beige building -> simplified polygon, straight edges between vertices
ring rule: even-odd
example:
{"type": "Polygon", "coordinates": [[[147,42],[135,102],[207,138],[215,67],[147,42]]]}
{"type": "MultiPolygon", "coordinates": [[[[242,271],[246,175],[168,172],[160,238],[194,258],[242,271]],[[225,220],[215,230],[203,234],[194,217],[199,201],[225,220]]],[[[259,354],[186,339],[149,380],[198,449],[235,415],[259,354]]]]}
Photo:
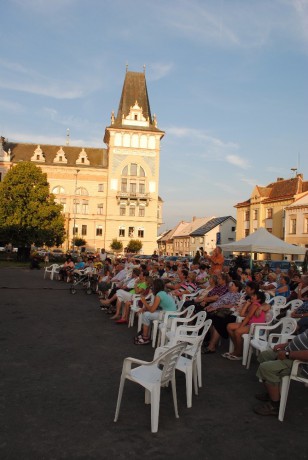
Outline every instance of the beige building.
{"type": "Polygon", "coordinates": [[[305,192],[301,197],[297,199],[290,205],[285,209],[285,241],[291,244],[297,244],[308,248],[308,192],[305,192]]]}
{"type": "Polygon", "coordinates": [[[66,250],[71,247],[74,234],[86,239],[88,249],[97,250],[104,248],[108,249],[113,238],[122,241],[124,249],[131,239],[138,239],[143,243],[142,252],[150,255],[156,248],[157,231],[162,222],[162,201],[158,195],[160,152],[160,142],[165,133],[157,128],[157,119],[151,113],[146,83],[145,74],[127,71],[117,114],[111,113],[111,123],[105,130],[104,141],[108,148],[71,147],[67,138],[67,145],[59,146],[7,142],[1,137],[0,152],[0,180],[13,165],[20,161],[32,161],[46,173],[51,191],[62,205],[66,224],[66,240],[62,247],[66,250]]]}
{"type": "Polygon", "coordinates": [[[211,253],[214,248],[218,245],[235,241],[236,221],[231,215],[222,217],[198,218],[194,217],[191,222],[186,222],[182,221],[173,229],[162,234],[158,239],[158,243],[159,253],[165,255],[194,256],[201,246],[206,252],[211,253]]]}
{"type": "MultiPolygon", "coordinates": [[[[261,186],[255,186],[249,199],[245,202],[239,203],[234,207],[237,209],[237,227],[236,240],[243,238],[257,230],[258,228],[263,227],[281,239],[291,243],[290,235],[289,231],[290,227],[290,221],[285,223],[285,213],[294,202],[304,193],[308,191],[308,182],[303,180],[303,174],[297,174],[296,177],[289,179],[278,178],[276,182],[271,183],[265,187],[261,186]]],[[[296,233],[292,239],[292,243],[302,245],[304,240],[296,233]]]]}

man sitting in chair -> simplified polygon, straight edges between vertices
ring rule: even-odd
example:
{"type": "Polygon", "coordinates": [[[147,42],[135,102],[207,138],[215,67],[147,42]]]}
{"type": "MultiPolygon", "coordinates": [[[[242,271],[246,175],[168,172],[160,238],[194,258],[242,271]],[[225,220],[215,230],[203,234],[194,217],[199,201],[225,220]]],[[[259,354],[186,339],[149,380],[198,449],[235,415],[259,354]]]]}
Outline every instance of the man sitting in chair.
{"type": "Polygon", "coordinates": [[[257,372],[257,377],[263,381],[266,389],[266,393],[259,394],[255,395],[258,400],[263,401],[263,404],[259,405],[254,408],[254,412],[260,415],[272,415],[277,416],[279,412],[280,396],[280,387],[282,376],[290,375],[293,363],[293,360],[298,360],[307,361],[307,364],[301,365],[299,369],[302,376],[308,378],[308,329],[288,343],[276,345],[272,350],[268,350],[261,353],[258,358],[260,365],[257,372]]]}

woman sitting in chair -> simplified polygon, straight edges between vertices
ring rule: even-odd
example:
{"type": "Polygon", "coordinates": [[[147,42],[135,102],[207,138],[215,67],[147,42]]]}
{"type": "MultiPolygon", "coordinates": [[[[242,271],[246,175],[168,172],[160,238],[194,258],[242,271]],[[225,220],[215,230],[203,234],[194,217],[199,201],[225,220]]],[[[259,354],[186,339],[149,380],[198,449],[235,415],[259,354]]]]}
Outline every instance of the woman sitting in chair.
{"type": "Polygon", "coordinates": [[[153,280],[153,293],[155,297],[152,305],[149,305],[146,300],[145,297],[141,297],[141,301],[143,306],[137,314],[143,314],[142,321],[142,332],[135,337],[134,342],[137,345],[144,345],[150,343],[150,328],[151,322],[159,318],[160,311],[177,311],[176,305],[174,300],[165,290],[164,282],[160,279],[153,280]]]}

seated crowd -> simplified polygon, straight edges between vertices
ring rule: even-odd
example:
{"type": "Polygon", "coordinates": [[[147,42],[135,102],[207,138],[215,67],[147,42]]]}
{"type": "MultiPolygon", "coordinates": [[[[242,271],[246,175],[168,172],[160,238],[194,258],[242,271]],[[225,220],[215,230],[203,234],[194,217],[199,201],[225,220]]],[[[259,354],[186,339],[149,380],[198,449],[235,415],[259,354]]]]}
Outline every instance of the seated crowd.
{"type": "MultiPolygon", "coordinates": [[[[279,392],[277,388],[283,374],[274,377],[264,370],[266,365],[270,366],[268,362],[279,360],[287,361],[286,372],[290,371],[293,359],[298,359],[308,360],[308,275],[295,272],[283,273],[278,269],[274,272],[267,269],[254,272],[243,266],[228,267],[223,265],[224,260],[221,249],[217,247],[211,256],[207,255],[196,263],[182,262],[167,262],[162,258],[141,261],[130,257],[112,262],[109,258],[102,259],[98,256],[91,260],[78,260],[76,264],[69,258],[61,268],[60,275],[61,279],[71,281],[75,274],[80,272],[89,266],[97,276],[97,288],[101,309],[108,314],[115,324],[128,324],[130,311],[137,294],[138,315],[142,315],[142,328],[134,338],[135,345],[145,345],[150,343],[151,326],[154,320],[160,318],[164,311],[183,310],[192,304],[197,312],[205,310],[212,324],[204,342],[202,350],[203,355],[215,353],[222,339],[229,339],[233,345],[233,352],[226,352],[221,355],[231,361],[241,361],[243,352],[243,335],[248,333],[252,324],[263,324],[270,321],[271,299],[277,296],[284,296],[287,302],[296,299],[302,300],[303,304],[291,313],[290,317],[298,319],[296,337],[304,337],[289,345],[275,347],[272,354],[264,358],[262,352],[259,357],[260,367],[257,374],[265,383],[267,393],[256,397],[266,403],[254,410],[260,415],[277,415],[277,404],[279,400],[279,392]],[[148,294],[152,294],[152,301],[149,300],[148,294]]],[[[287,309],[283,309],[281,316],[287,315],[287,309]]],[[[304,368],[303,372],[308,374],[308,370],[304,368]]]]}

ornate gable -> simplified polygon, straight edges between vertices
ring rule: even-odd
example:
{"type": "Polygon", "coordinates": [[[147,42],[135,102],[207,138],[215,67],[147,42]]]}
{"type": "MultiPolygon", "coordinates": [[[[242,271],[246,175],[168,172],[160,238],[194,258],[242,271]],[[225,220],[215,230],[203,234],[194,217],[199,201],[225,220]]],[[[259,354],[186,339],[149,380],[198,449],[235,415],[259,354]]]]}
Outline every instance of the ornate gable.
{"type": "Polygon", "coordinates": [[[46,161],[45,156],[39,144],[34,151],[33,157],[32,155],[31,160],[31,161],[36,162],[44,162],[46,161]]]}
{"type": "Polygon", "coordinates": [[[55,163],[60,163],[67,164],[67,159],[62,147],[61,146],[56,155],[56,156],[53,161],[55,163]]]}

